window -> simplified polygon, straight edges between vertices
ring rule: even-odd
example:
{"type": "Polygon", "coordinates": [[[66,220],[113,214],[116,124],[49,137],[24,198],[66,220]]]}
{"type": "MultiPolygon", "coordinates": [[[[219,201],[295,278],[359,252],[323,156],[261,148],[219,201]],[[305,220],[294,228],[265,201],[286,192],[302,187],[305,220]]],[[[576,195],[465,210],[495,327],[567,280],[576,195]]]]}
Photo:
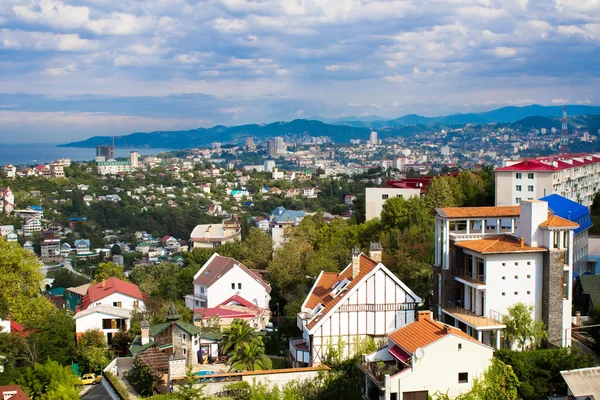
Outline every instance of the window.
{"type": "Polygon", "coordinates": [[[231,289],[234,290],[235,290],[235,283],[231,283],[231,289]]]}
{"type": "Polygon", "coordinates": [[[528,173],[528,179],[534,179],[534,173],[528,173]]]}
{"type": "Polygon", "coordinates": [[[514,278],[517,279],[518,279],[518,275],[515,275],[514,278]]]}
{"type": "Polygon", "coordinates": [[[569,271],[563,271],[562,283],[563,287],[563,298],[568,299],[569,297],[569,271]]]}
{"type": "Polygon", "coordinates": [[[527,294],[530,295],[531,293],[531,291],[527,291],[527,294]]]}
{"type": "Polygon", "coordinates": [[[205,289],[202,285],[202,287],[200,287],[200,293],[203,294],[205,293],[205,289]]]}
{"type": "Polygon", "coordinates": [[[397,195],[396,196],[396,197],[403,198],[403,195],[399,194],[397,195]]]}
{"type": "Polygon", "coordinates": [[[238,290],[241,290],[242,288],[242,283],[238,283],[238,290]]]}
{"type": "Polygon", "coordinates": [[[468,373],[466,372],[462,372],[458,373],[458,383],[468,383],[468,373]]]}
{"type": "Polygon", "coordinates": [[[531,262],[529,261],[527,261],[527,265],[531,265],[531,262]]]}
{"type": "Polygon", "coordinates": [[[318,314],[319,313],[324,309],[324,305],[320,303],[312,310],[312,312],[313,316],[318,314]]]}
{"type": "Polygon", "coordinates": [[[531,277],[531,275],[527,275],[527,278],[530,279],[531,277]]]}
{"type": "Polygon", "coordinates": [[[118,308],[122,307],[122,302],[113,302],[113,306],[116,307],[120,307],[118,308]]]}
{"type": "Polygon", "coordinates": [[[528,190],[529,192],[533,192],[534,190],[534,186],[532,185],[528,185],[528,190]]]}
{"type": "Polygon", "coordinates": [[[187,349],[183,348],[182,351],[183,349],[183,355],[185,356],[187,352],[187,349]]]}
{"type": "Polygon", "coordinates": [[[521,198],[516,198],[515,201],[516,204],[520,204],[521,198]]]}
{"type": "Polygon", "coordinates": [[[518,291],[515,291],[514,294],[517,295],[518,295],[518,291]]]}
{"type": "Polygon", "coordinates": [[[462,343],[459,343],[458,345],[458,349],[459,351],[462,350],[462,343]]]}
{"type": "Polygon", "coordinates": [[[382,194],[382,200],[386,200],[390,197],[389,196],[388,194],[382,194]]]}
{"type": "Polygon", "coordinates": [[[139,301],[137,300],[136,299],[133,303],[134,308],[139,308],[139,301]]]}
{"type": "Polygon", "coordinates": [[[185,333],[183,334],[182,335],[182,342],[185,343],[187,339],[187,337],[185,333]]]}
{"type": "Polygon", "coordinates": [[[502,292],[502,296],[505,296],[505,292],[502,292]]]}
{"type": "Polygon", "coordinates": [[[503,261],[502,266],[506,266],[506,263],[504,262],[503,261]]]}
{"type": "Polygon", "coordinates": [[[522,186],[520,185],[516,185],[516,190],[517,192],[521,192],[522,190],[522,186]]]}
{"type": "Polygon", "coordinates": [[[506,279],[505,276],[502,276],[502,280],[505,280],[506,279]]]}
{"type": "Polygon", "coordinates": [[[514,265],[517,266],[520,264],[517,262],[515,262],[514,265]]]}
{"type": "Polygon", "coordinates": [[[205,275],[208,276],[212,273],[211,272],[209,269],[208,271],[206,271],[205,275]]]}
{"type": "Polygon", "coordinates": [[[516,179],[521,179],[522,177],[522,173],[519,173],[519,172],[514,175],[516,175],[516,179]]]}

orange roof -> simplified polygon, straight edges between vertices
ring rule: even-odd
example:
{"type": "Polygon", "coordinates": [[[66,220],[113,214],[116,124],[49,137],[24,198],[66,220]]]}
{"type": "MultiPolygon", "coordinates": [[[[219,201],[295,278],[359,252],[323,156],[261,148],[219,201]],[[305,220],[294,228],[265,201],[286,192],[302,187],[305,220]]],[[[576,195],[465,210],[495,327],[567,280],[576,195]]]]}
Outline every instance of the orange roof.
{"type": "Polygon", "coordinates": [[[459,329],[448,326],[448,330],[444,328],[445,324],[433,320],[429,317],[420,317],[420,319],[409,324],[389,334],[388,338],[405,351],[410,354],[414,353],[416,349],[424,347],[450,334],[479,343],[478,341],[459,329]]]}
{"type": "Polygon", "coordinates": [[[437,208],[436,211],[441,217],[450,218],[485,218],[492,217],[496,218],[511,217],[519,217],[520,213],[520,209],[519,206],[490,206],[486,207],[459,207],[437,208]]]}
{"type": "Polygon", "coordinates": [[[323,272],[309,294],[304,307],[314,309],[319,303],[323,304],[324,308],[316,319],[315,318],[307,325],[308,329],[312,329],[320,319],[324,315],[332,309],[345,295],[341,294],[333,298],[331,295],[333,284],[346,278],[351,281],[346,287],[346,291],[349,291],[369,273],[375,268],[378,263],[361,253],[359,262],[360,262],[359,273],[355,279],[352,279],[352,266],[350,265],[338,274],[331,272],[323,272]]]}
{"type": "Polygon", "coordinates": [[[548,219],[540,225],[540,227],[553,228],[577,228],[580,226],[576,222],[568,220],[557,215],[549,214],[548,219]]]}
{"type": "Polygon", "coordinates": [[[460,247],[483,254],[500,253],[523,252],[545,251],[546,249],[542,247],[521,246],[520,240],[508,235],[503,235],[501,236],[496,236],[475,240],[455,242],[455,246],[460,247]]]}

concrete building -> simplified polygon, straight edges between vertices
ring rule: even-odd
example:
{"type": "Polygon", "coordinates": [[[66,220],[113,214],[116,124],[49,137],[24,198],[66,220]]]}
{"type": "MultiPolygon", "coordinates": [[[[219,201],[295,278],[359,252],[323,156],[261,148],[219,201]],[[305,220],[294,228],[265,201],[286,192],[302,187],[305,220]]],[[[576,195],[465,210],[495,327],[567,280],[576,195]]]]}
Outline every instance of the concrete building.
{"type": "Polygon", "coordinates": [[[389,334],[387,338],[387,345],[375,352],[367,355],[359,367],[365,375],[365,383],[363,387],[363,395],[366,400],[387,400],[396,399],[405,400],[426,399],[438,392],[448,394],[451,399],[471,390],[474,380],[480,377],[489,367],[493,356],[493,348],[485,345],[458,329],[433,320],[430,311],[418,311],[418,320],[389,334]]]}
{"type": "Polygon", "coordinates": [[[53,163],[49,165],[51,177],[56,179],[59,178],[64,178],[65,176],[64,168],[62,164],[54,163],[53,163]]]}
{"type": "Polygon", "coordinates": [[[573,244],[573,231],[578,228],[578,224],[550,213],[547,202],[536,200],[523,200],[519,206],[443,208],[436,209],[434,277],[434,295],[433,306],[435,318],[449,325],[457,327],[485,344],[499,348],[501,343],[502,329],[506,328],[502,320],[509,307],[518,302],[533,306],[532,318],[543,321],[548,332],[549,342],[557,346],[568,347],[571,343],[571,327],[573,244]]]}
{"type": "Polygon", "coordinates": [[[384,204],[389,198],[398,197],[408,198],[411,197],[417,197],[421,195],[421,188],[404,188],[387,187],[383,188],[365,188],[365,200],[366,220],[368,221],[375,218],[379,218],[384,204]]]}
{"type": "Polygon", "coordinates": [[[415,310],[421,299],[381,263],[382,250],[380,244],[372,242],[369,256],[363,255],[358,248],[352,249],[352,262],[340,273],[322,271],[316,279],[314,284],[302,305],[297,317],[297,326],[303,336],[289,340],[290,360],[293,367],[321,365],[324,361],[328,347],[332,346],[338,349],[340,358],[346,358],[354,352],[363,340],[370,338],[376,339],[384,339],[385,335],[412,322],[415,317],[415,310]]]}
{"type": "Polygon", "coordinates": [[[115,175],[121,173],[126,173],[131,172],[132,168],[131,161],[124,161],[109,160],[105,161],[101,161],[97,162],[98,174],[103,175],[115,175]]]}
{"type": "Polygon", "coordinates": [[[41,257],[42,259],[46,259],[59,258],[61,255],[60,238],[55,236],[52,234],[45,234],[43,239],[40,241],[41,257]]]}
{"type": "Polygon", "coordinates": [[[562,155],[515,161],[506,161],[506,166],[495,170],[496,206],[518,205],[520,201],[528,199],[537,199],[554,193],[590,208],[596,192],[600,189],[600,154],[581,154],[579,155],[562,155]]]}
{"type": "Polygon", "coordinates": [[[133,169],[134,170],[139,168],[139,154],[137,151],[133,151],[131,152],[130,153],[130,159],[131,169],[133,169]]]}
{"type": "Polygon", "coordinates": [[[14,194],[10,188],[6,187],[7,188],[0,188],[0,213],[10,214],[14,211],[15,203],[15,198],[14,194]]]}
{"type": "Polygon", "coordinates": [[[16,171],[17,173],[16,167],[11,164],[8,164],[4,166],[4,176],[9,179],[14,179],[16,176],[16,171]]]}
{"type": "Polygon", "coordinates": [[[230,243],[241,238],[241,229],[239,223],[236,221],[226,221],[221,224],[211,224],[197,225],[191,233],[190,240],[193,243],[191,248],[212,248],[225,243],[230,243]]]}
{"type": "Polygon", "coordinates": [[[373,131],[370,133],[369,144],[374,146],[378,144],[378,135],[376,131],[373,131]]]}
{"type": "Polygon", "coordinates": [[[100,145],[96,147],[96,156],[99,157],[104,157],[105,160],[114,160],[114,146],[110,145],[100,145]]]}

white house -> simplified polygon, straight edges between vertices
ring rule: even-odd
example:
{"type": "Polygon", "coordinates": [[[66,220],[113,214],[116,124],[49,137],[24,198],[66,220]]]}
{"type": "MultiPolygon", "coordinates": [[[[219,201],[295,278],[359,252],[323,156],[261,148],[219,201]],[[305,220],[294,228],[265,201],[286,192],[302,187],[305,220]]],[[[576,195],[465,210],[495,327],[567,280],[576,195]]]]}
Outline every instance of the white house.
{"type": "Polygon", "coordinates": [[[329,346],[337,347],[341,344],[341,356],[345,358],[356,350],[357,343],[367,338],[382,339],[390,332],[406,325],[414,320],[416,306],[422,300],[381,263],[381,244],[372,243],[370,249],[370,257],[363,254],[356,248],[352,250],[352,261],[341,273],[321,272],[301,307],[301,311],[297,317],[297,325],[302,333],[302,337],[289,340],[290,360],[293,366],[311,365],[316,366],[323,362],[329,346]]]}
{"type": "Polygon", "coordinates": [[[193,248],[212,248],[222,244],[234,242],[237,239],[241,239],[241,229],[238,221],[225,221],[221,224],[209,224],[197,225],[192,232],[190,236],[190,240],[193,248]]]}
{"type": "Polygon", "coordinates": [[[375,352],[364,357],[363,363],[359,366],[365,376],[363,394],[366,400],[403,400],[426,399],[436,393],[447,394],[452,398],[471,390],[474,379],[480,377],[488,368],[493,357],[493,348],[485,345],[458,329],[433,320],[430,311],[420,311],[417,320],[389,334],[386,346],[375,352]]]}
{"type": "Polygon", "coordinates": [[[42,230],[42,225],[40,220],[35,218],[32,218],[27,220],[25,224],[22,225],[22,229],[25,235],[29,235],[35,232],[41,232],[42,230]]]}
{"type": "Polygon", "coordinates": [[[411,197],[419,197],[421,194],[421,188],[412,188],[382,187],[384,188],[377,187],[365,188],[365,204],[366,220],[368,221],[380,217],[383,205],[389,198],[400,197],[407,199],[411,197]]]}
{"type": "Polygon", "coordinates": [[[532,317],[545,323],[550,343],[567,348],[571,343],[571,331],[573,244],[573,231],[580,225],[548,211],[548,203],[540,200],[523,200],[519,206],[443,208],[436,209],[434,276],[434,314],[437,320],[458,327],[487,345],[500,346],[501,331],[505,326],[502,321],[509,308],[517,302],[533,306],[532,317]]]}
{"type": "Polygon", "coordinates": [[[120,329],[128,330],[130,326],[131,311],[134,309],[143,309],[147,296],[141,292],[137,285],[112,277],[89,287],[87,293],[82,299],[81,303],[76,309],[77,312],[74,318],[76,323],[76,333],[78,338],[89,329],[100,329],[105,335],[108,345],[112,340],[112,335],[120,329]]]}
{"type": "Polygon", "coordinates": [[[235,259],[221,256],[215,252],[194,276],[194,294],[186,296],[186,304],[188,308],[193,309],[217,307],[227,300],[236,295],[261,308],[269,309],[271,287],[257,274],[235,259]]]}
{"type": "Polygon", "coordinates": [[[0,236],[5,236],[9,234],[14,232],[14,226],[12,225],[1,225],[0,228],[0,236]]]}

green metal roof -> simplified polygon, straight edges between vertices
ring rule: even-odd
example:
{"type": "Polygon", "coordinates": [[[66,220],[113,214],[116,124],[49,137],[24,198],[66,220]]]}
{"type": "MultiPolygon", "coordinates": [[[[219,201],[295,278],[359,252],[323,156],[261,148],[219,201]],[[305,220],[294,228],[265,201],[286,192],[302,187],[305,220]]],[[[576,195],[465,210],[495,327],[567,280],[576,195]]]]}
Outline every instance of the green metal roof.
{"type": "Polygon", "coordinates": [[[583,293],[589,295],[593,306],[596,307],[600,306],[600,275],[582,275],[578,278],[580,279],[580,283],[582,287],[583,293]]]}
{"type": "Polygon", "coordinates": [[[144,345],[141,344],[141,336],[137,335],[130,347],[130,351],[134,354],[138,354],[152,347],[157,343],[152,341],[144,345]]]}
{"type": "Polygon", "coordinates": [[[172,324],[169,322],[165,322],[160,324],[150,326],[149,331],[149,336],[151,337],[155,337],[172,324]]]}
{"type": "Polygon", "coordinates": [[[178,327],[191,335],[197,335],[201,333],[201,328],[191,324],[179,321],[177,321],[176,324],[178,327]]]}
{"type": "Polygon", "coordinates": [[[221,334],[220,333],[216,333],[207,332],[203,333],[200,333],[200,337],[201,339],[214,340],[218,340],[221,338],[221,334]]]}

